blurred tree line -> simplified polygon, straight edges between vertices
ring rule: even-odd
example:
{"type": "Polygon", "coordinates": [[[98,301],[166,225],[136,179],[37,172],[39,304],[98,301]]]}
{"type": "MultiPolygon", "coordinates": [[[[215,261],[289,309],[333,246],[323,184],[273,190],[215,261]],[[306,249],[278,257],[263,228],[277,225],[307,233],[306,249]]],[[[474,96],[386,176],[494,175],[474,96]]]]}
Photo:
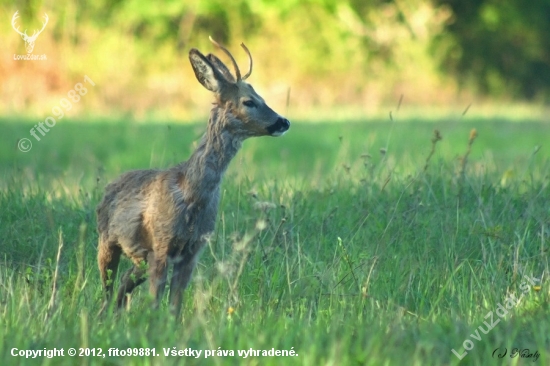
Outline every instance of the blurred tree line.
{"type": "MultiPolygon", "coordinates": [[[[94,73],[122,85],[120,91],[104,90],[104,98],[124,104],[129,88],[156,88],[167,93],[178,88],[172,83],[181,76],[169,71],[179,69],[190,47],[213,50],[207,39],[209,35],[230,47],[240,57],[236,46],[245,40],[261,68],[265,83],[281,80],[293,87],[293,95],[310,105],[354,102],[375,104],[397,99],[401,94],[426,102],[463,91],[494,97],[546,101],[550,100],[550,0],[532,0],[527,3],[517,0],[236,0],[167,0],[159,2],[140,0],[62,0],[47,3],[39,0],[0,1],[0,13],[4,20],[0,26],[0,42],[12,48],[21,46],[8,21],[17,9],[21,15],[21,22],[37,24],[45,11],[50,15],[51,48],[66,55],[64,69],[78,73],[94,73]]],[[[0,79],[9,75],[12,68],[5,60],[0,62],[0,79]]],[[[40,40],[45,48],[44,35],[40,40]]],[[[169,95],[158,98],[170,99],[169,95]]]]}
{"type": "Polygon", "coordinates": [[[463,77],[472,78],[483,92],[498,95],[506,92],[515,97],[530,99],[540,96],[548,98],[550,89],[550,0],[532,0],[528,2],[517,0],[435,0],[435,6],[448,6],[451,10],[452,16],[445,25],[445,32],[434,39],[436,44],[446,38],[443,42],[451,42],[445,54],[442,65],[445,69],[463,77]]]}

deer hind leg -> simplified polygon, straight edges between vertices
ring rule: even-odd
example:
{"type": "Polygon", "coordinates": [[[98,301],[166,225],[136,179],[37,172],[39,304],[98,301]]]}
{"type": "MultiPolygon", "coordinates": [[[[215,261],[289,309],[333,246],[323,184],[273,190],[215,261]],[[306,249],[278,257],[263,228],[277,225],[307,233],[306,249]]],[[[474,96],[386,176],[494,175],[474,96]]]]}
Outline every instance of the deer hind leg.
{"type": "Polygon", "coordinates": [[[147,271],[147,260],[146,262],[147,254],[145,253],[141,256],[135,255],[130,258],[134,264],[134,266],[125,272],[122,278],[117,297],[117,307],[120,308],[127,305],[127,296],[138,286],[143,283],[146,279],[145,275],[147,271]]]}
{"type": "Polygon", "coordinates": [[[170,312],[177,318],[179,318],[181,309],[182,299],[182,293],[189,284],[192,274],[196,264],[196,257],[186,258],[184,257],[174,263],[174,268],[170,286],[170,312]]]}
{"type": "Polygon", "coordinates": [[[122,251],[120,247],[116,241],[109,241],[100,237],[98,248],[98,263],[101,280],[105,295],[105,299],[101,309],[100,314],[107,308],[112,297],[114,281],[116,277],[118,266],[122,251]]]}

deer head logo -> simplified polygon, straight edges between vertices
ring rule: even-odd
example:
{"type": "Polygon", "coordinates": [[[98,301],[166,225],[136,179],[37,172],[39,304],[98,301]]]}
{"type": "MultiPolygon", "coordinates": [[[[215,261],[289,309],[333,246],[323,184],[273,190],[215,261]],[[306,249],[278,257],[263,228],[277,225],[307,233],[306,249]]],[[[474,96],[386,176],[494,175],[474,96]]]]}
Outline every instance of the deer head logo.
{"type": "Polygon", "coordinates": [[[39,34],[43,31],[47,24],[49,19],[46,13],[44,16],[45,21],[41,30],[33,32],[32,36],[28,36],[26,32],[19,31],[19,27],[16,27],[16,21],[18,17],[19,19],[18,11],[12,16],[12,21],[11,23],[14,30],[21,36],[25,43],[25,47],[29,55],[34,50],[35,42],[39,34]]]}

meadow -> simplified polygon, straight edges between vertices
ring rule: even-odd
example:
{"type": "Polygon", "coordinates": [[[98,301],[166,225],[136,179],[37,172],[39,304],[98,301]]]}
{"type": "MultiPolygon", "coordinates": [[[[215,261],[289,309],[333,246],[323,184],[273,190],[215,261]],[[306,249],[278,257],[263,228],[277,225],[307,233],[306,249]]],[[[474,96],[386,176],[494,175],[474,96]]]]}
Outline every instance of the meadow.
{"type": "Polygon", "coordinates": [[[285,137],[248,139],[226,173],[216,231],[203,254],[184,300],[183,321],[175,322],[167,310],[167,295],[159,310],[152,311],[146,283],[133,293],[128,311],[97,316],[103,298],[96,262],[95,210],[106,184],[127,170],[169,166],[188,158],[207,121],[184,124],[172,121],[137,123],[127,120],[63,120],[38,141],[28,134],[35,121],[4,117],[0,121],[0,344],[0,365],[156,365],[205,364],[266,365],[546,365],[550,363],[550,328],[548,287],[550,231],[550,162],[548,121],[457,116],[427,121],[393,115],[391,119],[306,123],[295,120],[285,137]],[[12,357],[13,350],[65,349],[65,357],[12,357]],[[158,356],[109,356],[108,349],[153,348],[158,356]],[[164,355],[168,350],[202,350],[201,357],[164,355]],[[34,145],[25,154],[16,147],[20,138],[29,138],[34,145]],[[263,356],[250,350],[269,351],[285,350],[293,356],[263,356]],[[84,357],[66,356],[70,347],[89,349],[84,357]]]}

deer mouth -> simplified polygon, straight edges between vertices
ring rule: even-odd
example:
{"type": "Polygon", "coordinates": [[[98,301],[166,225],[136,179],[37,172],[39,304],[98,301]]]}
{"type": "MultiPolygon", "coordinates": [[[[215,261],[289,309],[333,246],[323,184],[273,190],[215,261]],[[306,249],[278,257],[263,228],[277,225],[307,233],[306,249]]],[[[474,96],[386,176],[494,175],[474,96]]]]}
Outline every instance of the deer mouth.
{"type": "Polygon", "coordinates": [[[267,131],[270,136],[275,136],[273,137],[282,136],[290,127],[290,123],[287,119],[280,117],[279,117],[275,123],[268,127],[267,126],[267,131]]]}

